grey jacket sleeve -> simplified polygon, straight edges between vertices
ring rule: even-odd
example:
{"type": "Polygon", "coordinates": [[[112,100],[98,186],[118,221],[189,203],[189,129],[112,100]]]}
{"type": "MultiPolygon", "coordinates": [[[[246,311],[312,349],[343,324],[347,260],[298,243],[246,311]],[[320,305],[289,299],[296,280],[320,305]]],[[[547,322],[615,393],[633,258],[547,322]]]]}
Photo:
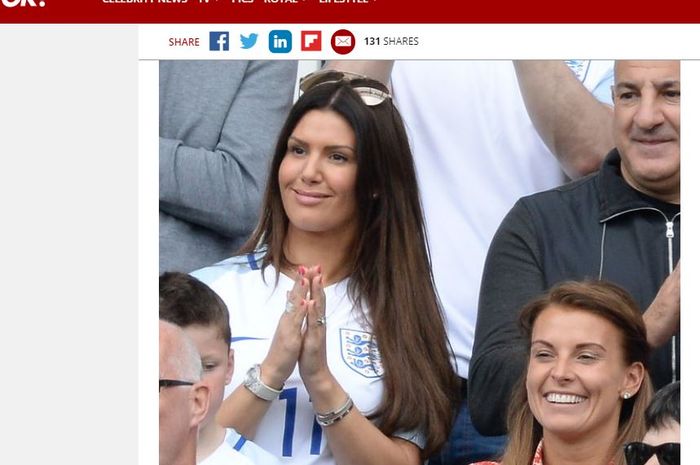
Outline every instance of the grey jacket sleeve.
{"type": "Polygon", "coordinates": [[[234,237],[248,234],[255,225],[259,214],[260,200],[266,184],[268,167],[279,131],[290,108],[296,73],[296,61],[251,61],[248,66],[222,126],[218,143],[213,151],[187,146],[182,141],[160,137],[160,209],[164,212],[185,221],[211,229],[226,237],[234,237]]]}
{"type": "Polygon", "coordinates": [[[498,435],[506,433],[506,416],[512,390],[526,367],[527,347],[519,332],[518,321],[519,311],[530,299],[544,291],[545,282],[539,262],[539,253],[532,217],[521,199],[506,216],[496,233],[488,251],[482,278],[475,335],[475,342],[470,364],[468,398],[472,421],[479,432],[485,435],[498,435]]]}

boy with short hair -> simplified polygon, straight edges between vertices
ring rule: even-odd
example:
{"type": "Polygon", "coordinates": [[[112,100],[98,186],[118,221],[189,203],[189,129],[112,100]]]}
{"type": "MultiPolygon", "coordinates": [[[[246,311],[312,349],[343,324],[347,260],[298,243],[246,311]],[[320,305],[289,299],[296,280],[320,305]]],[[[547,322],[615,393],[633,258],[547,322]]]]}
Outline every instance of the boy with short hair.
{"type": "Polygon", "coordinates": [[[166,272],[159,277],[160,300],[159,307],[160,319],[179,325],[194,342],[200,354],[203,368],[202,382],[208,384],[211,394],[209,413],[200,427],[197,448],[197,464],[202,465],[216,465],[220,464],[235,465],[276,465],[280,463],[277,458],[231,429],[227,429],[217,424],[214,418],[223,400],[225,387],[231,380],[234,365],[233,352],[230,347],[231,334],[228,309],[219,296],[205,284],[190,275],[177,272],[166,272]]]}

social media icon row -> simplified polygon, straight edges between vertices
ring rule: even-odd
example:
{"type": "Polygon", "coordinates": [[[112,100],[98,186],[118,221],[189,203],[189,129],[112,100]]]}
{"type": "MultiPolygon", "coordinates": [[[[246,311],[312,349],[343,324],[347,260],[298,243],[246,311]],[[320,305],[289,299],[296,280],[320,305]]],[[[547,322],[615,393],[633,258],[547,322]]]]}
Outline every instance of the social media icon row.
{"type": "MultiPolygon", "coordinates": [[[[268,48],[271,53],[287,53],[291,52],[293,43],[291,30],[271,30],[268,35],[268,48]]],[[[355,47],[355,39],[353,35],[350,31],[342,29],[335,32],[331,38],[331,46],[336,53],[343,54],[349,53],[355,47]]],[[[301,51],[322,51],[322,31],[318,30],[305,30],[301,32],[301,51]]],[[[209,36],[209,51],[230,51],[230,33],[227,31],[210,31],[209,36]]],[[[255,46],[258,37],[258,33],[251,33],[247,35],[241,33],[239,37],[241,49],[249,49],[255,46]]]]}
{"type": "MultiPolygon", "coordinates": [[[[209,36],[210,37],[209,44],[209,51],[229,51],[230,47],[230,33],[227,31],[210,31],[209,36]]],[[[241,45],[240,48],[249,49],[253,47],[257,42],[258,34],[256,33],[251,33],[247,35],[241,34],[239,36],[241,45]]]]}

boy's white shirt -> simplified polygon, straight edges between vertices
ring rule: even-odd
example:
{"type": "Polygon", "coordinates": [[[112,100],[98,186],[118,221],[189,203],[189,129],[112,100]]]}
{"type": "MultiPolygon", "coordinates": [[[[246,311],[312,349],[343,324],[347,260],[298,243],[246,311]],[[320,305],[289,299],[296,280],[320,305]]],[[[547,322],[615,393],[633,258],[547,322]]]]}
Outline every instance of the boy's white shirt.
{"type": "Polygon", "coordinates": [[[224,440],[216,450],[197,465],[281,465],[281,461],[276,457],[242,436],[236,431],[232,429],[227,429],[224,440]]]}

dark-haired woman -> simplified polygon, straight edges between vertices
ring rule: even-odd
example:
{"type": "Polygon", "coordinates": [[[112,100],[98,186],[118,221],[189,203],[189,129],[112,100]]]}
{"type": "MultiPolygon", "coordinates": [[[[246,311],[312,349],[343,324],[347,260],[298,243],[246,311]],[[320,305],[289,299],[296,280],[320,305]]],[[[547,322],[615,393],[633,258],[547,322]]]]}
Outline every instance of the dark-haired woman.
{"type": "Polygon", "coordinates": [[[243,254],[195,273],[221,295],[229,307],[236,362],[233,385],[238,385],[221,407],[217,420],[251,438],[261,446],[295,464],[418,465],[447,439],[457,392],[442,315],[433,284],[413,161],[403,124],[386,88],[376,81],[337,72],[319,72],[301,82],[304,93],[292,109],[283,128],[272,163],[260,223],[243,250],[243,254]]]}

